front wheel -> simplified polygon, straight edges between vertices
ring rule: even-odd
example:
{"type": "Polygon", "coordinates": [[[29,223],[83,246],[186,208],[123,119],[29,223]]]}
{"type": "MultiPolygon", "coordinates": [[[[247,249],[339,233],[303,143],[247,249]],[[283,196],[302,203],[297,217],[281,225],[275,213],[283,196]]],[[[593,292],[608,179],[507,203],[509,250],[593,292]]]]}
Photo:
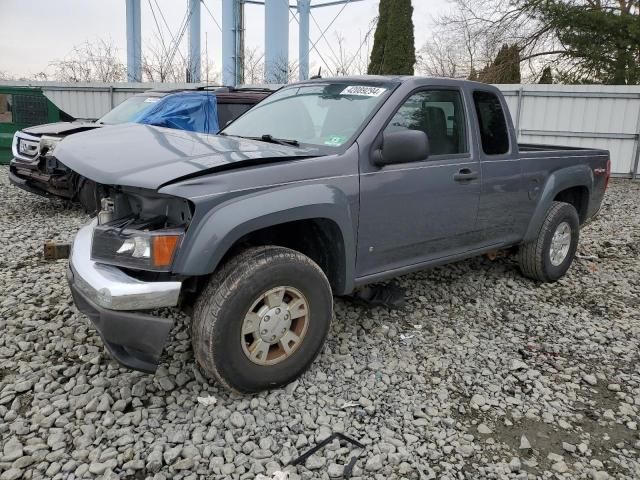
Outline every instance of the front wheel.
{"type": "Polygon", "coordinates": [[[316,263],[297,251],[275,246],[249,248],[230,260],[214,274],[195,302],[192,329],[192,341],[196,359],[203,371],[229,389],[245,393],[251,393],[284,385],[294,380],[308,368],[319,353],[327,336],[333,314],[331,287],[324,273],[316,263]]]}
{"type": "Polygon", "coordinates": [[[546,282],[555,281],[564,276],[571,265],[574,258],[578,243],[580,229],[578,213],[572,205],[567,203],[554,201],[548,211],[536,239],[521,246],[519,252],[519,262],[522,273],[526,276],[533,279],[546,282]]]}

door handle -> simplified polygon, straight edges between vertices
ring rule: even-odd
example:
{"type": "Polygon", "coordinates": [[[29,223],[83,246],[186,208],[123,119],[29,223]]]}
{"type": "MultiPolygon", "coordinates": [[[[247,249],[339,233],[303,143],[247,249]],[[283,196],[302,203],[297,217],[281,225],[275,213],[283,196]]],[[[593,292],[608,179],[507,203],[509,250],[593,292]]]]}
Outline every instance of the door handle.
{"type": "Polygon", "coordinates": [[[458,182],[465,182],[477,179],[479,176],[478,172],[471,170],[467,168],[463,168],[457,173],[453,175],[453,179],[458,182]]]}

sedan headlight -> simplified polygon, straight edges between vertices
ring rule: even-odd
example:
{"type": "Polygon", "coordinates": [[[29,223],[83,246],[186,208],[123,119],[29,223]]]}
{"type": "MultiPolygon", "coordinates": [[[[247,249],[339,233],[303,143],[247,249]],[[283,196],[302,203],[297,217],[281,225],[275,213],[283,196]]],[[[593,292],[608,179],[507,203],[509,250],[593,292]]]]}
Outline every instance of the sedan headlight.
{"type": "Polygon", "coordinates": [[[62,139],[58,137],[46,136],[42,136],[40,140],[39,147],[40,155],[47,157],[51,157],[56,147],[61,140],[62,139]]]}
{"type": "Polygon", "coordinates": [[[107,226],[99,226],[94,229],[91,256],[93,261],[135,269],[155,271],[169,271],[185,230],[173,228],[149,231],[130,229],[124,229],[107,226]]]}

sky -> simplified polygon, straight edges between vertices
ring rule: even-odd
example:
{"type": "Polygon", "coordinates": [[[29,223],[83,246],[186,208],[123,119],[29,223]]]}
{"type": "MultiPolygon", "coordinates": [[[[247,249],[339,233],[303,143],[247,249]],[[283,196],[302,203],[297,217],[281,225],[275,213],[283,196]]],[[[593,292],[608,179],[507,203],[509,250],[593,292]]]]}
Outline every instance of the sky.
{"type": "MultiPolygon", "coordinates": [[[[110,40],[118,49],[118,54],[126,64],[126,43],[125,0],[0,0],[0,16],[3,26],[0,32],[0,72],[16,77],[29,77],[42,71],[51,73],[50,63],[69,54],[73,46],[102,39],[110,40]]],[[[362,0],[346,6],[325,35],[336,49],[336,34],[344,38],[345,51],[355,53],[377,14],[378,0],[362,0]]],[[[154,22],[150,4],[158,16],[157,2],[173,34],[177,34],[186,12],[187,0],[141,0],[143,49],[146,42],[152,43],[157,36],[157,28],[154,22]]],[[[416,47],[420,47],[428,36],[432,17],[448,9],[448,0],[413,0],[416,47]]],[[[245,8],[245,42],[247,47],[263,51],[264,39],[264,7],[247,4],[245,8]]],[[[216,71],[221,69],[221,33],[205,7],[201,11],[202,53],[204,57],[205,37],[208,47],[207,51],[216,71]]],[[[323,30],[343,7],[337,6],[313,9],[314,18],[323,30]]],[[[290,16],[290,57],[293,61],[297,57],[297,23],[290,16]]],[[[221,24],[221,0],[203,0],[216,21],[221,24]]],[[[333,54],[323,39],[316,44],[321,55],[327,59],[333,54]]],[[[311,18],[311,40],[313,44],[318,38],[320,30],[311,18]]],[[[317,53],[311,51],[311,67],[316,68],[323,63],[317,53]]],[[[182,50],[186,52],[187,38],[185,33],[182,50]]],[[[329,0],[313,0],[313,4],[324,3],[329,0]]],[[[168,30],[164,30],[164,38],[169,39],[168,30]]]]}

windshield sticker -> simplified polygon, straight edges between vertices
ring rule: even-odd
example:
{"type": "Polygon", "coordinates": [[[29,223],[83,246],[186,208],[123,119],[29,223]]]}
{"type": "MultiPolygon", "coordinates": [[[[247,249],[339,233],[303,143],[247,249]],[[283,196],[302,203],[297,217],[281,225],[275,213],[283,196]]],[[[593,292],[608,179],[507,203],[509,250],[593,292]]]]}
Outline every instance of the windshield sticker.
{"type": "Polygon", "coordinates": [[[384,93],[387,89],[380,87],[375,87],[358,85],[356,86],[347,86],[341,93],[341,95],[368,96],[366,97],[377,97],[384,93]]]}
{"type": "Polygon", "coordinates": [[[159,101],[161,99],[158,97],[149,97],[144,100],[144,103],[154,103],[159,101]]]}
{"type": "Polygon", "coordinates": [[[325,138],[327,139],[324,142],[325,145],[330,146],[338,147],[345,143],[347,139],[347,137],[338,135],[331,135],[325,138]]]}

